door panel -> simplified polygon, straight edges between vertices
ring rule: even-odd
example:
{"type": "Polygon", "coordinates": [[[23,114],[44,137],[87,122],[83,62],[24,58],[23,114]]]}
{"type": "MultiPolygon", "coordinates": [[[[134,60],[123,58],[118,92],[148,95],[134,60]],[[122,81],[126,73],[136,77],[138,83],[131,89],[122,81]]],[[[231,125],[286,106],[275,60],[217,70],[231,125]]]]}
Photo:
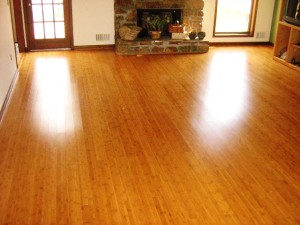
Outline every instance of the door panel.
{"type": "Polygon", "coordinates": [[[44,49],[67,48],[72,48],[71,37],[71,19],[70,21],[71,8],[68,0],[25,0],[27,5],[28,37],[29,42],[28,44],[29,50],[44,49]]]}

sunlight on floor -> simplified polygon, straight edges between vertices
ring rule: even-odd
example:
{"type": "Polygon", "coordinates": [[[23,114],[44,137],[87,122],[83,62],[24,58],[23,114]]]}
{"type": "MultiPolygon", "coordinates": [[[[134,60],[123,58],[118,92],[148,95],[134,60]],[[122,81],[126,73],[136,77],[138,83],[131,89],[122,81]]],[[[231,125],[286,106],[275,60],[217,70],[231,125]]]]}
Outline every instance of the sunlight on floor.
{"type": "Polygon", "coordinates": [[[247,112],[249,108],[249,104],[248,99],[249,95],[248,90],[248,80],[247,55],[242,52],[224,52],[215,53],[210,64],[209,69],[206,74],[206,84],[204,88],[200,88],[198,93],[200,101],[198,103],[193,113],[191,122],[194,129],[198,135],[199,143],[201,144],[205,143],[207,148],[211,148],[212,152],[218,152],[218,148],[224,150],[224,146],[231,142],[232,144],[238,140],[234,137],[236,132],[241,129],[245,118],[248,116],[247,112]]]}
{"type": "Polygon", "coordinates": [[[39,58],[36,62],[35,68],[34,81],[34,88],[36,88],[35,99],[36,97],[35,104],[34,102],[36,116],[39,127],[45,132],[56,133],[64,133],[74,129],[74,122],[72,110],[73,105],[72,92],[68,63],[64,58],[39,58]]]}
{"type": "Polygon", "coordinates": [[[247,82],[247,62],[247,56],[243,53],[225,53],[214,54],[211,65],[211,72],[208,79],[207,88],[204,100],[205,105],[204,112],[204,120],[229,126],[243,116],[244,108],[247,103],[247,93],[248,89],[247,82]]]}

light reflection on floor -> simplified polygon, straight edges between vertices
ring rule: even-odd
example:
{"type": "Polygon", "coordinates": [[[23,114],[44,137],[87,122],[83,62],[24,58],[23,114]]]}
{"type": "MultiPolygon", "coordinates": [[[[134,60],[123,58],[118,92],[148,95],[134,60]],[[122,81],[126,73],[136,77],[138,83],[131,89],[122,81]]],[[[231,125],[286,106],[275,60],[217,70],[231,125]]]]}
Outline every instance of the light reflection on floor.
{"type": "Polygon", "coordinates": [[[248,88],[247,59],[247,55],[242,52],[225,52],[219,52],[214,54],[211,62],[210,69],[206,74],[207,78],[207,82],[204,88],[199,89],[199,94],[201,101],[197,102],[197,106],[194,108],[195,110],[192,114],[192,118],[191,122],[194,129],[197,132],[200,143],[204,143],[214,151],[218,149],[226,149],[223,145],[237,141],[234,136],[234,133],[240,129],[249,109],[248,92],[248,88]],[[216,142],[216,134],[218,137],[219,142],[216,142]]]}
{"type": "Polygon", "coordinates": [[[247,57],[245,53],[238,53],[240,52],[231,53],[225,52],[227,53],[221,53],[215,54],[212,60],[210,68],[211,68],[206,89],[206,92],[204,96],[204,102],[203,119],[208,122],[229,126],[233,123],[238,121],[243,115],[245,107],[247,103],[247,91],[248,93],[246,66],[247,68],[247,57]]]}
{"type": "Polygon", "coordinates": [[[48,133],[65,133],[73,129],[74,129],[74,121],[72,118],[72,102],[73,104],[72,93],[68,64],[67,60],[63,58],[43,58],[41,57],[35,61],[34,85],[35,95],[35,103],[34,101],[35,112],[37,121],[36,121],[41,131],[48,133]]]}

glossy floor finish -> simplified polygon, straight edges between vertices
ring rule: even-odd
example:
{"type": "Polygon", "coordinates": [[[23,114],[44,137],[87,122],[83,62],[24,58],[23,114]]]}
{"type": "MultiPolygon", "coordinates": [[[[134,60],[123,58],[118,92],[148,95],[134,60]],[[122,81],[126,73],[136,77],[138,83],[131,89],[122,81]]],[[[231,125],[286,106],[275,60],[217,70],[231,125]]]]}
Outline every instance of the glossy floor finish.
{"type": "Polygon", "coordinates": [[[169,225],[261,225],[266,224],[293,225],[300,224],[300,74],[272,60],[272,47],[212,47],[207,54],[181,55],[118,56],[112,51],[69,51],[29,53],[25,55],[20,72],[12,97],[0,126],[0,225],[75,225],[79,224],[94,225],[169,225]]]}

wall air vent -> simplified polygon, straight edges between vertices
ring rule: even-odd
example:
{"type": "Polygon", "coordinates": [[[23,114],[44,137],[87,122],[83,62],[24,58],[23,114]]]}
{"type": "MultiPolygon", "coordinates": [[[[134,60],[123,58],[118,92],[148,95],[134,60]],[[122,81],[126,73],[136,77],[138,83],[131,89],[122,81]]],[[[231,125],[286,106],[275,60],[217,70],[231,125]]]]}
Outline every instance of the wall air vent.
{"type": "Polygon", "coordinates": [[[265,32],[257,32],[256,34],[256,38],[259,38],[257,39],[261,38],[265,38],[266,34],[265,32]]]}
{"type": "Polygon", "coordinates": [[[110,34],[96,34],[96,41],[106,41],[110,40],[110,34]]]}

